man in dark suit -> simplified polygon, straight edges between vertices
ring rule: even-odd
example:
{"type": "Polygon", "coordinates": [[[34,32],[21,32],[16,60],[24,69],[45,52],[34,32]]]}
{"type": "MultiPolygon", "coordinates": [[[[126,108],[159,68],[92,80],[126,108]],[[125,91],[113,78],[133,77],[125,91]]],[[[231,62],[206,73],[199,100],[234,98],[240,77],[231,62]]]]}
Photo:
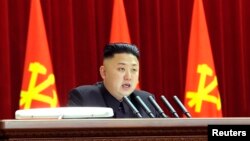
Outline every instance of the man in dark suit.
{"type": "Polygon", "coordinates": [[[68,106],[75,106],[98,107],[111,107],[114,112],[114,118],[135,118],[137,117],[124,100],[123,100],[126,95],[130,101],[134,104],[143,118],[149,118],[148,114],[140,105],[136,99],[136,96],[138,96],[142,99],[152,112],[152,114],[158,117],[156,111],[153,106],[149,103],[148,99],[149,95],[154,97],[154,95],[148,92],[140,90],[135,90],[139,79],[139,51],[137,47],[133,44],[121,43],[113,43],[105,46],[103,64],[100,68],[100,74],[103,80],[102,82],[99,82],[94,85],[90,85],[80,86],[75,88],[70,91],[69,96],[68,106]]]}

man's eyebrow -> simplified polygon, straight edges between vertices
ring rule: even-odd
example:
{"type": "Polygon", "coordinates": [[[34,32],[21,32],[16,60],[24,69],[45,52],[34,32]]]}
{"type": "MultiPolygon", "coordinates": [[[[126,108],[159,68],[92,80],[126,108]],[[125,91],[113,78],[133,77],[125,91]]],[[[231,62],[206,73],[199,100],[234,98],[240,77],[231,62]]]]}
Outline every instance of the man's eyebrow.
{"type": "Polygon", "coordinates": [[[127,65],[125,63],[119,62],[118,65],[127,65]]]}
{"type": "MultiPolygon", "coordinates": [[[[119,61],[118,65],[128,65],[126,63],[120,62],[119,61]]],[[[137,65],[139,64],[136,63],[132,64],[132,66],[139,66],[137,65]]]]}
{"type": "Polygon", "coordinates": [[[138,66],[138,64],[132,64],[132,66],[138,66]]]}

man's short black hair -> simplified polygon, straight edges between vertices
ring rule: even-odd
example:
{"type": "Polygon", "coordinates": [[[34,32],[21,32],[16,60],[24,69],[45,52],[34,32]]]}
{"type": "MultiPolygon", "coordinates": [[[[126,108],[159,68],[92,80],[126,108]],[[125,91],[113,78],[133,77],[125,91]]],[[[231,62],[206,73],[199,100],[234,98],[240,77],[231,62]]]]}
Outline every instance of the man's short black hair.
{"type": "Polygon", "coordinates": [[[139,59],[139,51],[136,45],[127,43],[109,43],[111,44],[107,44],[104,49],[104,58],[111,58],[115,55],[113,54],[121,53],[125,53],[132,54],[137,57],[138,61],[139,59]]]}

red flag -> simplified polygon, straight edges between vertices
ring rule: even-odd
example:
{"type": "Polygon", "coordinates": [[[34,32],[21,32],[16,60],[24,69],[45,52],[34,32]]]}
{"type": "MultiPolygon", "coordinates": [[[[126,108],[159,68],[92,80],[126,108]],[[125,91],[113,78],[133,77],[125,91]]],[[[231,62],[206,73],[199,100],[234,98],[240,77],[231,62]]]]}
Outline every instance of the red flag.
{"type": "Polygon", "coordinates": [[[55,77],[53,73],[52,65],[50,57],[49,49],[46,34],[40,2],[40,0],[31,0],[31,4],[29,24],[27,43],[24,71],[23,74],[23,79],[21,91],[21,97],[19,103],[19,109],[26,109],[42,107],[58,107],[59,105],[57,96],[57,92],[55,82],[55,77]]]}
{"type": "Polygon", "coordinates": [[[123,0],[114,0],[113,13],[112,17],[111,34],[110,41],[111,43],[116,42],[124,42],[131,43],[128,27],[126,16],[123,0]]]}
{"type": "Polygon", "coordinates": [[[185,102],[184,103],[187,108],[192,116],[193,117],[222,117],[221,101],[218,86],[217,78],[214,65],[209,36],[206,22],[205,17],[202,0],[194,0],[194,5],[193,10],[191,30],[189,46],[188,59],[187,69],[186,86],[185,102]]]}
{"type": "MultiPolygon", "coordinates": [[[[123,0],[114,0],[113,13],[112,17],[111,34],[110,41],[111,43],[118,42],[122,42],[131,43],[131,41],[129,33],[127,21],[126,16],[123,0]]],[[[139,89],[140,89],[139,83],[138,83],[136,88],[139,89]]]]}

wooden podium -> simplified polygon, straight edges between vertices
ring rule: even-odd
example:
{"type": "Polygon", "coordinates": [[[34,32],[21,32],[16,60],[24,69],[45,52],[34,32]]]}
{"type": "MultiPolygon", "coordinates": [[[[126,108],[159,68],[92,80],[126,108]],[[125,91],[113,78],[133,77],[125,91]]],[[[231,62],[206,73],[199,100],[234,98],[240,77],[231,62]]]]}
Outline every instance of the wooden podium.
{"type": "Polygon", "coordinates": [[[25,120],[0,120],[0,139],[3,140],[27,141],[36,140],[56,141],[63,140],[72,140],[76,141],[81,140],[94,141],[134,141],[138,140],[143,141],[145,140],[150,141],[160,141],[169,140],[173,141],[182,140],[188,141],[195,140],[207,140],[207,126],[212,124],[219,125],[250,125],[250,118],[157,118],[151,119],[57,119],[25,120]]]}

